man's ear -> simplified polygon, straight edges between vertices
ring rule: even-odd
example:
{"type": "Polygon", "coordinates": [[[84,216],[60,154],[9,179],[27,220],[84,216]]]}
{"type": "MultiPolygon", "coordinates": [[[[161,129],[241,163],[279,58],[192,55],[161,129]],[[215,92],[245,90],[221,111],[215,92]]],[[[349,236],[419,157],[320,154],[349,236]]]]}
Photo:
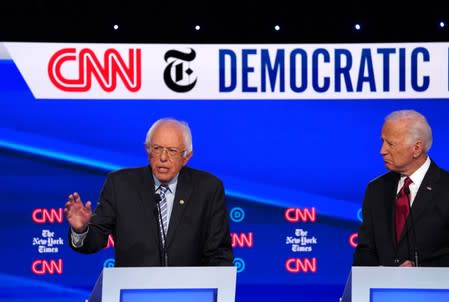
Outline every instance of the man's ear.
{"type": "Polygon", "coordinates": [[[420,157],[424,152],[425,154],[425,146],[423,141],[421,140],[419,140],[414,144],[413,149],[413,157],[416,158],[420,157]]]}
{"type": "Polygon", "coordinates": [[[187,153],[185,157],[183,157],[184,162],[183,165],[184,166],[185,166],[193,155],[193,151],[191,151],[187,153]]]}

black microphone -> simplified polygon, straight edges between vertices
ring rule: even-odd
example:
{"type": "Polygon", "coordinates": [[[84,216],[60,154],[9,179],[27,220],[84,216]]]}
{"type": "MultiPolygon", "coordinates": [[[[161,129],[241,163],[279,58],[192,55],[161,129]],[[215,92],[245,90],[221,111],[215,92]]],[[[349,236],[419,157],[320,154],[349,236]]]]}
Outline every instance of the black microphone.
{"type": "Polygon", "coordinates": [[[160,241],[159,239],[160,245],[160,249],[162,256],[162,266],[168,266],[168,253],[166,243],[166,236],[162,221],[163,221],[162,216],[160,205],[161,200],[161,196],[159,194],[155,193],[156,210],[157,211],[158,221],[157,225],[160,236],[159,235],[160,241]]]}
{"type": "MultiPolygon", "coordinates": [[[[404,191],[407,197],[408,202],[409,214],[410,219],[411,223],[412,234],[414,243],[413,246],[414,253],[415,267],[417,267],[419,266],[419,262],[418,251],[416,246],[417,244],[416,233],[416,229],[414,224],[414,220],[413,216],[412,211],[410,196],[410,190],[408,186],[404,187],[404,191]]],[[[408,229],[407,232],[408,234],[408,229]]]]}

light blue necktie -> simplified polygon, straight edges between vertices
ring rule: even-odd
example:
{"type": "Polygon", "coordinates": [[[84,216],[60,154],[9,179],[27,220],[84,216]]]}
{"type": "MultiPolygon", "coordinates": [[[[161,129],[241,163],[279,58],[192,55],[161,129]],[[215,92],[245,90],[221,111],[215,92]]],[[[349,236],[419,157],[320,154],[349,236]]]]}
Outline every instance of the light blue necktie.
{"type": "Polygon", "coordinates": [[[159,194],[161,198],[160,204],[160,208],[162,221],[162,224],[161,231],[163,226],[164,235],[166,235],[161,237],[163,238],[166,236],[168,227],[168,207],[166,197],[165,195],[169,188],[165,185],[160,185],[158,191],[159,189],[159,194]]]}

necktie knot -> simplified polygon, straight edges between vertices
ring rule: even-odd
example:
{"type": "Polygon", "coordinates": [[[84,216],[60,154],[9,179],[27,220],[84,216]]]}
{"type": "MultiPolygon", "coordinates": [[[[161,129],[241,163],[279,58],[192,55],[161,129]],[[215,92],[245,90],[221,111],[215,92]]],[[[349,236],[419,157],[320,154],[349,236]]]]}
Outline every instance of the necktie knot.
{"type": "Polygon", "coordinates": [[[161,194],[165,194],[168,190],[169,189],[167,185],[160,185],[158,189],[159,193],[161,194]]]}
{"type": "Polygon", "coordinates": [[[404,187],[408,188],[409,186],[412,182],[412,180],[408,177],[407,176],[404,180],[404,187]]]}

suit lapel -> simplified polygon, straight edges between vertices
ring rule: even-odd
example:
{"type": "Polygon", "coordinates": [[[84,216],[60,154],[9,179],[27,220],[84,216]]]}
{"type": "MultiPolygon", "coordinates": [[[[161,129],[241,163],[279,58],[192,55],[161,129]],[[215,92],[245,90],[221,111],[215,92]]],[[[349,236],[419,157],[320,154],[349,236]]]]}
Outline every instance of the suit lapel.
{"type": "Polygon", "coordinates": [[[397,191],[397,187],[400,177],[400,175],[396,173],[391,173],[390,176],[387,181],[388,182],[386,187],[385,198],[384,200],[389,203],[389,205],[385,207],[389,211],[387,215],[389,215],[386,217],[390,217],[388,229],[390,234],[391,234],[391,239],[394,245],[398,244],[397,243],[396,239],[395,220],[395,206],[397,191]]]}
{"type": "Polygon", "coordinates": [[[182,168],[179,175],[174,199],[173,206],[168,229],[167,239],[167,243],[169,246],[173,239],[177,228],[182,217],[185,209],[191,201],[190,197],[192,193],[193,184],[191,178],[191,176],[187,168],[182,168]]]}
{"type": "Polygon", "coordinates": [[[140,185],[141,187],[139,191],[141,196],[142,207],[144,211],[144,217],[148,217],[148,221],[155,221],[154,223],[150,223],[151,228],[152,236],[148,236],[148,238],[159,238],[158,230],[156,226],[157,220],[154,219],[155,201],[154,197],[155,193],[154,188],[154,181],[151,170],[149,166],[144,168],[143,174],[140,185]]]}
{"type": "MultiPolygon", "coordinates": [[[[440,176],[440,170],[436,164],[432,161],[430,166],[419,188],[416,196],[413,203],[411,211],[414,224],[419,219],[426,209],[428,209],[431,203],[435,201],[431,200],[433,196],[439,189],[438,181],[440,176]]],[[[409,229],[411,227],[411,223],[409,223],[410,217],[407,220],[407,225],[409,229]]]]}

